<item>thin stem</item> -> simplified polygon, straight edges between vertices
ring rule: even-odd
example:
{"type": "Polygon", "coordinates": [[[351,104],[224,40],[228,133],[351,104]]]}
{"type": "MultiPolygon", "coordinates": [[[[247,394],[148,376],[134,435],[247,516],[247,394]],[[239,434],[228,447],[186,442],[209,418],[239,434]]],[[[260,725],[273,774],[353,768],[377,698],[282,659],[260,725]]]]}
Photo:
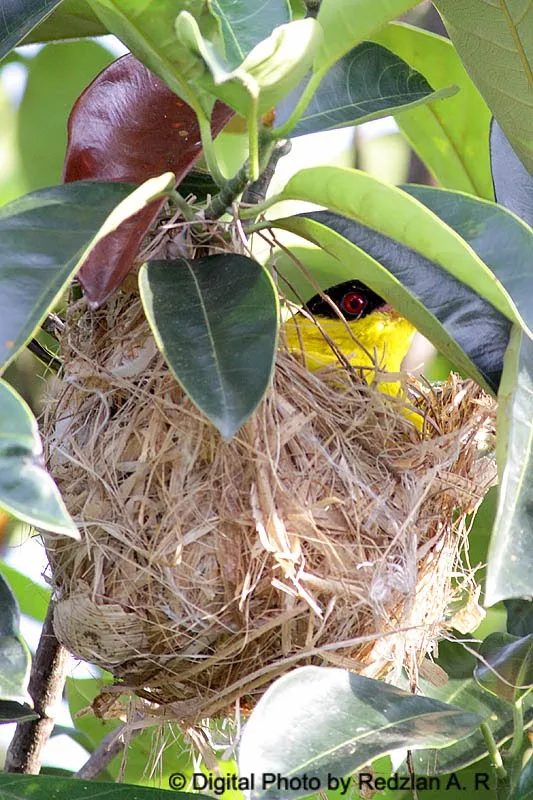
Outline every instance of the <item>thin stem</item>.
{"type": "Polygon", "coordinates": [[[174,204],[179,210],[183,216],[187,221],[195,221],[195,213],[193,208],[188,204],[183,196],[176,190],[172,190],[169,194],[169,197],[174,204]]]}
{"type": "Polygon", "coordinates": [[[507,773],[504,767],[501,755],[498,749],[490,728],[486,722],[480,723],[480,727],[489,755],[491,759],[497,775],[501,779],[507,778],[507,773]]]}
{"type": "Polygon", "coordinates": [[[524,744],[524,719],[522,698],[518,698],[513,704],[513,736],[511,746],[505,754],[506,759],[511,761],[520,755],[524,744]]]}
{"type": "Polygon", "coordinates": [[[226,184],[227,180],[220,170],[216,157],[212,135],[210,120],[206,117],[202,115],[198,115],[198,119],[201,136],[203,151],[207,166],[210,173],[217,186],[222,187],[226,184]]]}
{"type": "MultiPolygon", "coordinates": [[[[74,778],[88,780],[94,779],[98,777],[115,757],[125,749],[125,743],[123,737],[123,733],[126,727],[125,722],[106,735],[92,753],[87,761],[73,776],[74,778]]],[[[135,730],[134,735],[140,732],[135,730]]]]}
{"type": "Polygon", "coordinates": [[[287,138],[294,127],[300,119],[321,81],[323,76],[322,72],[317,72],[312,75],[303,92],[296,106],[287,121],[280,126],[270,129],[270,137],[277,140],[287,138]]]}
{"type": "Polygon", "coordinates": [[[262,203],[252,206],[249,208],[241,208],[239,211],[239,216],[242,220],[253,218],[264,212],[276,203],[281,201],[282,199],[281,195],[277,194],[262,203]]]}
{"type": "Polygon", "coordinates": [[[251,205],[258,206],[264,202],[269,187],[275,172],[279,160],[290,152],[292,146],[290,140],[277,143],[270,154],[268,161],[258,180],[248,186],[245,191],[242,198],[242,203],[251,205]]]}
{"type": "Polygon", "coordinates": [[[222,216],[246,187],[249,181],[248,164],[246,163],[240,169],[234,177],[225,183],[218,194],[214,196],[206,210],[204,215],[206,220],[215,220],[222,216]]]}
{"type": "Polygon", "coordinates": [[[58,642],[53,630],[53,601],[48,608],[39,643],[32,665],[29,682],[28,691],[34,702],[34,709],[40,719],[18,723],[13,739],[7,752],[4,771],[10,773],[38,774],[42,763],[43,750],[51,734],[55,721],[55,712],[60,704],[68,667],[69,657],[68,651],[58,642]]]}
{"type": "Polygon", "coordinates": [[[259,145],[258,122],[258,97],[253,97],[251,111],[247,118],[248,126],[249,156],[249,179],[254,182],[259,178],[260,169],[259,166],[259,145]]]}

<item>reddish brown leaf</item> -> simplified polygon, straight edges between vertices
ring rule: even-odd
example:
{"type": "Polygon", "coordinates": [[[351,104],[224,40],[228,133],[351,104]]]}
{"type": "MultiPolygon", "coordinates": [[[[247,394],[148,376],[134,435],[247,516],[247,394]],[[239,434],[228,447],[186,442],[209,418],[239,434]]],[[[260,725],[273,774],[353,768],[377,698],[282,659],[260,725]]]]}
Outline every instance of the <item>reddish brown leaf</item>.
{"type": "MultiPolygon", "coordinates": [[[[158,78],[132,55],[125,55],[100,73],[77,100],[70,115],[68,126],[68,142],[63,174],[63,182],[83,180],[120,181],[139,184],[166,171],[173,171],[179,184],[201,153],[201,138],[195,112],[181,100],[158,78]]],[[[81,268],[79,276],[90,307],[97,308],[120,284],[131,269],[140,244],[164,203],[160,200],[153,202],[101,242],[81,268]]],[[[211,121],[213,135],[220,133],[234,112],[217,101],[211,121]]]]}

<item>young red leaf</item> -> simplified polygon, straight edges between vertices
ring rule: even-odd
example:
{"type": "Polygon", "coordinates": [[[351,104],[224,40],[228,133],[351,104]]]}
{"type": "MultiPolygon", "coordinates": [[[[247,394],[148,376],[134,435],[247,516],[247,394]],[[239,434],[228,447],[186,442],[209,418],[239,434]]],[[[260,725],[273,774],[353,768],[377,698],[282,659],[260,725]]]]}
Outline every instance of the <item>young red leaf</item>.
{"type": "MultiPolygon", "coordinates": [[[[94,180],[129,182],[139,184],[152,177],[171,170],[175,174],[177,185],[187,174],[202,151],[200,132],[195,112],[179,98],[157,77],[129,53],[114,62],[99,74],[76,101],[69,118],[67,151],[63,171],[63,181],[94,180]]],[[[81,268],[79,277],[90,307],[97,308],[120,284],[131,269],[140,244],[164,203],[163,199],[154,201],[100,243],[81,268]]],[[[211,123],[213,136],[221,131],[235,112],[217,101],[214,108],[211,123]]]]}

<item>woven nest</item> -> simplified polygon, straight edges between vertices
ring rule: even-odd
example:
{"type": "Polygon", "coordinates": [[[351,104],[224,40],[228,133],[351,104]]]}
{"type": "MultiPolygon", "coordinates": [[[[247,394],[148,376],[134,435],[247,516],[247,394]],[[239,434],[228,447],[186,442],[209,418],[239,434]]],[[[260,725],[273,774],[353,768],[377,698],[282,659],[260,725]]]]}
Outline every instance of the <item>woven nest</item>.
{"type": "Polygon", "coordinates": [[[147,699],[151,708],[191,724],[204,717],[225,713],[239,697],[250,706],[272,680],[297,665],[308,663],[342,666],[376,678],[406,664],[411,674],[444,630],[450,604],[472,576],[458,575],[459,552],[465,541],[466,515],[475,508],[495,478],[492,462],[479,456],[479,441],[492,429],[494,404],[477,386],[452,379],[438,391],[415,384],[415,401],[425,418],[423,433],[410,422],[404,408],[342,368],[314,374],[281,348],[272,385],[256,413],[231,442],[225,442],[176,384],[155,347],[137,295],[120,291],[99,312],[72,311],[63,337],[64,375],[51,385],[44,420],[49,466],[82,533],[82,542],[55,536],[46,540],[57,601],[54,624],[58,638],[74,655],[112,671],[122,692],[147,699]]]}

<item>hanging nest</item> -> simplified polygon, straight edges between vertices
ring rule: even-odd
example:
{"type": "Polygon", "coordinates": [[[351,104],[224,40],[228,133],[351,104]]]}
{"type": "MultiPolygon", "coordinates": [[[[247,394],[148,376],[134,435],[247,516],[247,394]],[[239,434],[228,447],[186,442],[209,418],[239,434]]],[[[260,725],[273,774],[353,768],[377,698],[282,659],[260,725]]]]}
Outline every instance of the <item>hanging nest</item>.
{"type": "Polygon", "coordinates": [[[496,477],[492,461],[480,456],[480,442],[492,432],[494,404],[476,385],[453,378],[438,391],[411,381],[410,396],[425,419],[422,433],[413,425],[401,402],[386,397],[345,368],[312,373],[281,345],[272,385],[255,414],[230,442],[225,442],[174,381],[156,348],[136,292],[123,289],[96,313],[73,307],[63,337],[64,375],[50,386],[45,415],[45,435],[50,468],[82,533],[81,543],[59,536],[46,538],[56,603],[54,625],[59,640],[76,656],[110,670],[118,680],[117,692],[144,697],[150,710],[192,724],[205,717],[227,713],[238,697],[250,708],[270,682],[293,667],[309,663],[342,666],[375,678],[406,665],[412,674],[446,628],[451,602],[471,587],[471,574],[460,573],[459,554],[466,538],[466,515],[474,510],[496,477]]]}

